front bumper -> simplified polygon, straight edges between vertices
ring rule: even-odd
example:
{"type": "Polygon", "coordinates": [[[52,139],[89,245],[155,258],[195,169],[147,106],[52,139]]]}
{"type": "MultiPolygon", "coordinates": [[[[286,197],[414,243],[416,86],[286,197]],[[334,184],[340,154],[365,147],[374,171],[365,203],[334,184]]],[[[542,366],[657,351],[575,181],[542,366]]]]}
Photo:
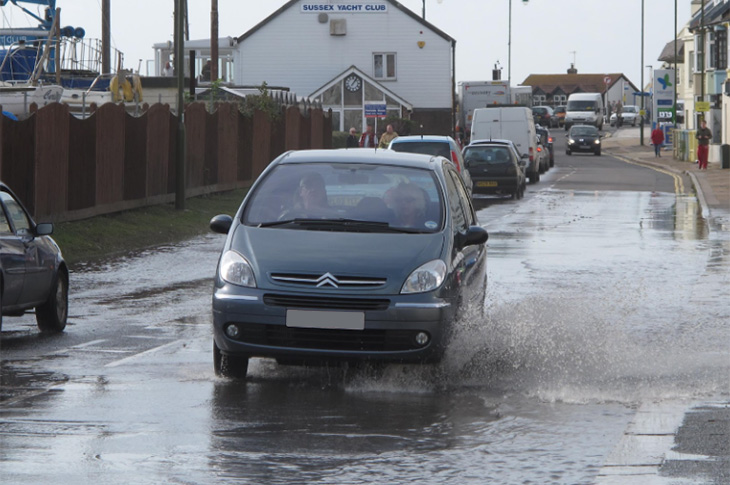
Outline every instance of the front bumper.
{"type": "Polygon", "coordinates": [[[312,294],[236,288],[232,293],[228,287],[216,289],[213,299],[214,335],[216,344],[224,354],[254,357],[268,357],[286,361],[374,361],[414,363],[439,361],[444,352],[452,323],[456,317],[455,305],[431,294],[355,296],[348,294],[312,294]],[[308,312],[342,312],[365,315],[363,329],[331,328],[330,324],[317,328],[288,325],[287,310],[298,310],[308,312]],[[229,325],[236,325],[240,334],[233,338],[225,331],[229,325]],[[424,332],[429,338],[425,344],[417,340],[424,332]]]}
{"type": "Polygon", "coordinates": [[[567,147],[570,151],[577,152],[595,152],[601,149],[601,144],[599,143],[597,144],[592,141],[591,142],[585,143],[576,142],[574,143],[568,143],[567,147]]]}

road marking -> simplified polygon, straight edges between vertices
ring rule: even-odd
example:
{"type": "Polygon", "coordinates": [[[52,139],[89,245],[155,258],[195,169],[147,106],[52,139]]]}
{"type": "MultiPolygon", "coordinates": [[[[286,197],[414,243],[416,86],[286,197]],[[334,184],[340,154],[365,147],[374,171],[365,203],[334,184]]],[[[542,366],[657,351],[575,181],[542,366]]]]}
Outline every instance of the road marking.
{"type": "Polygon", "coordinates": [[[673,172],[657,167],[647,164],[640,163],[615,154],[610,155],[626,163],[647,168],[670,176],[674,179],[675,191],[675,195],[686,195],[682,178],[678,175],[673,172]]]}
{"type": "Polygon", "coordinates": [[[177,346],[181,346],[186,340],[177,340],[166,344],[162,345],[133,355],[110,363],[105,365],[104,367],[109,368],[117,367],[139,359],[144,357],[161,351],[171,347],[177,346]]]}

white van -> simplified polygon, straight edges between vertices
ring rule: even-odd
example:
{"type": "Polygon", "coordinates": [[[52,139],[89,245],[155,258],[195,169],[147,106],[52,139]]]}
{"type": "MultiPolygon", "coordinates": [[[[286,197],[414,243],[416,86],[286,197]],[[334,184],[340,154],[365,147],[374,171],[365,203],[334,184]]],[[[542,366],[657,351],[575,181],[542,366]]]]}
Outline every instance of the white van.
{"type": "Polygon", "coordinates": [[[471,132],[471,142],[494,139],[503,139],[512,141],[520,154],[529,154],[529,164],[526,168],[526,174],[532,184],[540,180],[540,169],[537,154],[537,136],[532,112],[529,107],[491,107],[475,109],[473,113],[471,132]]]}
{"type": "Polygon", "coordinates": [[[574,93],[569,96],[566,107],[565,124],[565,130],[568,131],[572,125],[579,124],[589,124],[595,126],[601,131],[604,119],[604,110],[602,101],[602,97],[600,93],[574,93]]]}

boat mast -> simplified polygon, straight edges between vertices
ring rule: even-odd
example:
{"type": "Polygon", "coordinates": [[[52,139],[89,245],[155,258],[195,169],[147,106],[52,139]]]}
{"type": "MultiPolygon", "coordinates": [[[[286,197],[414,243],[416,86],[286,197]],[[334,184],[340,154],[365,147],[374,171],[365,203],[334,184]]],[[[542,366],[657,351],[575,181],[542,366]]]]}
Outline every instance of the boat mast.
{"type": "Polygon", "coordinates": [[[102,17],[101,21],[102,27],[102,40],[101,38],[102,46],[102,74],[107,74],[111,73],[110,39],[111,24],[110,19],[111,10],[110,3],[111,0],[102,0],[102,17]]]}

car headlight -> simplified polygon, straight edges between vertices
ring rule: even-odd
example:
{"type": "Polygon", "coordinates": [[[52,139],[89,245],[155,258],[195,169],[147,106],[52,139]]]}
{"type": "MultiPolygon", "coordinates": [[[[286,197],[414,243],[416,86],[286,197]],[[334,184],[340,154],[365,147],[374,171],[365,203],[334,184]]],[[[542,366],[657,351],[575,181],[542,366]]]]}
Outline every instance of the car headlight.
{"type": "Polygon", "coordinates": [[[255,278],[251,267],[248,261],[237,252],[229,250],[222,256],[219,267],[219,273],[221,278],[227,282],[239,286],[256,288],[255,278]]]}
{"type": "Polygon", "coordinates": [[[569,144],[573,144],[575,143],[574,139],[570,138],[568,141],[569,144]]]}
{"type": "Polygon", "coordinates": [[[601,143],[600,139],[596,139],[594,142],[595,144],[599,144],[601,143]]]}
{"type": "Polygon", "coordinates": [[[423,293],[434,290],[442,284],[445,278],[446,272],[446,264],[441,260],[434,260],[420,266],[409,275],[401,290],[401,294],[423,293]]]}

